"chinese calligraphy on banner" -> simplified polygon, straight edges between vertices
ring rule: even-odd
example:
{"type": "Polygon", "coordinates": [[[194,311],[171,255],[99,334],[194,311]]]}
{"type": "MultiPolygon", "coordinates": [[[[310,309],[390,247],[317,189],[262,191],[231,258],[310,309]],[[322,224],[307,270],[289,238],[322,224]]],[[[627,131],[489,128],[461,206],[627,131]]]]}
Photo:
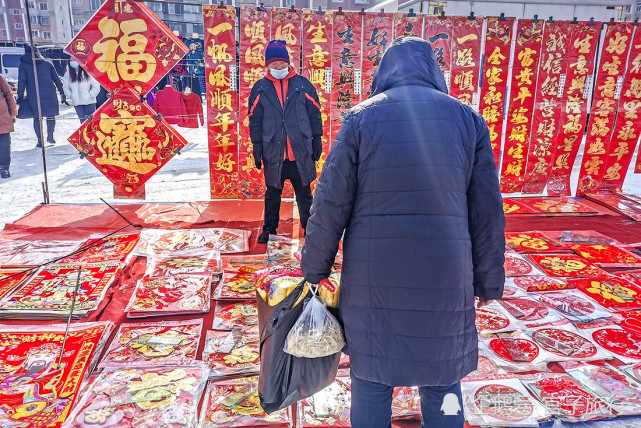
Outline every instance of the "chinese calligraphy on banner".
{"type": "Polygon", "coordinates": [[[571,26],[569,21],[556,21],[546,24],[544,34],[539,69],[537,75],[537,85],[531,133],[531,142],[529,148],[522,191],[524,193],[542,193],[546,185],[554,154],[554,146],[558,132],[561,109],[560,91],[562,80],[565,76],[567,64],[566,57],[570,38],[571,26]]]}
{"type": "Polygon", "coordinates": [[[263,198],[265,187],[262,172],[256,170],[253,155],[253,148],[249,133],[249,107],[248,102],[252,86],[265,75],[265,50],[271,30],[271,9],[261,10],[253,6],[242,6],[240,10],[240,85],[239,89],[240,101],[240,111],[239,120],[241,125],[239,135],[239,187],[238,191],[241,198],[263,198]]]}
{"type": "Polygon", "coordinates": [[[448,89],[450,88],[451,82],[451,67],[452,45],[452,29],[454,18],[443,16],[426,16],[425,21],[424,38],[431,45],[437,60],[437,62],[443,73],[448,89]]]}
{"type": "Polygon", "coordinates": [[[543,21],[519,20],[517,26],[517,30],[511,84],[510,100],[508,110],[507,120],[500,181],[502,193],[511,193],[519,191],[522,185],[526,158],[528,151],[532,116],[534,105],[534,94],[536,87],[536,73],[538,66],[544,25],[543,21]]]}
{"type": "Polygon", "coordinates": [[[297,73],[300,73],[300,56],[301,12],[298,10],[294,10],[286,8],[273,8],[272,12],[271,39],[276,39],[285,40],[291,63],[297,73]]]}
{"type": "Polygon", "coordinates": [[[505,101],[511,52],[511,44],[515,20],[511,18],[501,21],[497,18],[488,18],[485,38],[485,53],[481,89],[479,111],[486,121],[497,168],[498,169],[500,155],[505,101]]]}
{"type": "Polygon", "coordinates": [[[473,107],[477,112],[479,107],[478,90],[479,76],[480,72],[483,18],[468,19],[467,17],[455,17],[453,22],[452,53],[451,79],[450,94],[462,102],[473,107]]]}
{"type": "Polygon", "coordinates": [[[367,13],[365,19],[363,33],[364,48],[362,58],[362,100],[368,98],[372,91],[373,77],[374,72],[377,68],[388,44],[392,42],[393,22],[393,14],[367,13]]]}
{"type": "MultiPolygon", "coordinates": [[[[307,77],[317,90],[320,102],[323,125],[323,149],[320,161],[317,164],[317,171],[320,172],[330,148],[330,105],[332,88],[331,71],[331,62],[333,23],[333,17],[329,10],[321,14],[311,10],[303,10],[303,39],[302,44],[303,76],[307,77]]],[[[316,182],[311,185],[315,186],[316,182]]]]}
{"type": "MultiPolygon", "coordinates": [[[[627,67],[620,94],[618,106],[618,115],[609,148],[601,190],[621,190],[624,181],[641,131],[641,121],[638,116],[641,112],[641,31],[636,26],[627,63],[627,67]]],[[[641,159],[637,158],[637,165],[641,165],[641,159]]],[[[634,170],[640,170],[636,166],[634,170]]]]}
{"type": "Polygon", "coordinates": [[[567,71],[561,101],[561,117],[556,140],[552,168],[549,174],[547,190],[549,196],[567,196],[571,195],[570,186],[570,177],[584,132],[587,115],[587,107],[591,89],[591,84],[594,72],[596,51],[600,33],[601,23],[592,21],[573,24],[571,37],[567,52],[567,71]]]}
{"type": "Polygon", "coordinates": [[[128,87],[142,94],[149,92],[163,76],[169,72],[173,67],[189,50],[180,39],[171,32],[153,13],[144,3],[131,0],[107,0],[80,32],[65,49],[82,67],[110,92],[122,87],[128,87]]]}
{"type": "Polygon", "coordinates": [[[412,36],[422,38],[423,36],[423,24],[424,14],[413,14],[411,15],[397,11],[394,15],[394,39],[405,36],[412,36]]]}
{"type": "Polygon", "coordinates": [[[207,123],[209,147],[209,161],[211,185],[211,198],[238,198],[238,169],[239,163],[238,140],[239,101],[236,80],[236,37],[235,26],[236,16],[234,7],[203,6],[205,37],[205,77],[207,92],[207,123]]]}
{"type": "Polygon", "coordinates": [[[363,15],[357,12],[334,13],[333,34],[332,83],[331,106],[331,126],[330,141],[333,142],[349,109],[360,102],[361,84],[361,68],[363,29],[363,15]]]}
{"type": "MultiPolygon", "coordinates": [[[[143,95],[150,91],[164,75],[168,73],[189,50],[177,35],[169,30],[144,3],[131,0],[107,0],[64,50],[111,93],[124,88],[143,95]]],[[[114,196],[122,198],[145,197],[143,183],[114,184],[114,196]]],[[[137,102],[129,101],[131,107],[143,107],[140,98],[137,102]]],[[[85,136],[76,134],[74,145],[85,136]]],[[[133,156],[135,148],[124,156],[133,156]]],[[[127,145],[127,141],[116,143],[127,145]]],[[[170,133],[177,135],[172,129],[170,133]]],[[[149,105],[144,108],[149,110],[149,105]]]]}
{"type": "Polygon", "coordinates": [[[582,162],[576,194],[580,197],[587,192],[598,192],[606,170],[606,163],[608,159],[608,148],[617,115],[617,102],[625,70],[626,60],[629,52],[634,27],[632,23],[619,22],[612,24],[607,24],[605,37],[598,67],[595,89],[582,162]]]}
{"type": "Polygon", "coordinates": [[[138,94],[129,88],[125,87],[115,92],[111,100],[107,102],[69,138],[70,143],[111,181],[123,194],[132,194],[188,143],[166,122],[155,118],[156,114],[146,103],[141,103],[138,94]]]}

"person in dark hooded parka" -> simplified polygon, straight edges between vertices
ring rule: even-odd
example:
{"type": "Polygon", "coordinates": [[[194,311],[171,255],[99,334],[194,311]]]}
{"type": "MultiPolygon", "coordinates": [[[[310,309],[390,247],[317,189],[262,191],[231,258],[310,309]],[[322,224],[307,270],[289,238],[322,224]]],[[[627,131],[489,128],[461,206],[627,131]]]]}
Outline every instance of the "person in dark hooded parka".
{"type": "Polygon", "coordinates": [[[392,392],[394,386],[419,386],[424,426],[456,428],[464,425],[459,381],[477,367],[477,332],[475,326],[475,295],[481,307],[502,296],[504,279],[504,217],[498,179],[487,127],[482,117],[466,105],[447,95],[446,84],[431,47],[422,39],[406,37],[394,41],[384,55],[374,79],[372,97],[350,110],[338,134],[322,171],[311,211],[301,262],[306,281],[317,283],[329,275],[342,235],[344,255],[339,307],[351,363],[352,389],[351,423],[354,428],[390,428],[392,392]]]}
{"type": "MultiPolygon", "coordinates": [[[[66,104],[66,98],[64,94],[62,82],[51,62],[43,58],[41,54],[36,50],[33,54],[35,56],[41,112],[42,117],[47,119],[47,142],[55,144],[54,136],[55,122],[55,118],[59,113],[59,103],[56,91],[61,95],[61,101],[66,104]]],[[[27,45],[25,48],[25,54],[21,56],[20,60],[18,82],[18,99],[20,104],[26,93],[26,100],[34,117],[34,129],[38,140],[37,145],[39,148],[43,143],[43,138],[40,132],[40,121],[38,117],[38,106],[36,88],[36,80],[34,74],[33,61],[31,47],[27,45]]]]}

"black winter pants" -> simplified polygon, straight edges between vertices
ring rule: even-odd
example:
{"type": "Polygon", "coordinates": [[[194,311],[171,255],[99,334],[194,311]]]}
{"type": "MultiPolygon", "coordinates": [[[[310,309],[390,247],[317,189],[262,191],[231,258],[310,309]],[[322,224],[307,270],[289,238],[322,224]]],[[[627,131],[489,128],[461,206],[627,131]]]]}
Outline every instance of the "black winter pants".
{"type": "Polygon", "coordinates": [[[75,106],[75,109],[79,118],[81,124],[85,122],[87,116],[93,115],[93,114],[96,110],[96,104],[90,104],[86,105],[79,105],[75,106]]]}
{"type": "MultiPolygon", "coordinates": [[[[301,177],[295,162],[286,160],[283,164],[281,175],[281,187],[289,179],[294,189],[296,199],[298,206],[300,219],[303,229],[306,229],[307,223],[310,216],[310,210],[313,200],[310,184],[303,186],[301,177]]],[[[265,219],[263,229],[267,230],[271,233],[276,233],[280,218],[279,215],[281,200],[282,188],[267,186],[265,197],[265,219]]]]}
{"type": "Polygon", "coordinates": [[[5,134],[0,134],[0,166],[3,166],[7,168],[10,166],[11,157],[10,150],[11,141],[10,134],[9,133],[5,134]]]}
{"type": "MultiPolygon", "coordinates": [[[[55,127],[55,117],[46,117],[47,137],[47,142],[52,141],[55,127]]],[[[44,143],[40,134],[39,120],[36,116],[33,120],[34,128],[37,138],[38,142],[44,143]]],[[[44,129],[44,124],[43,127],[44,129]]]]}

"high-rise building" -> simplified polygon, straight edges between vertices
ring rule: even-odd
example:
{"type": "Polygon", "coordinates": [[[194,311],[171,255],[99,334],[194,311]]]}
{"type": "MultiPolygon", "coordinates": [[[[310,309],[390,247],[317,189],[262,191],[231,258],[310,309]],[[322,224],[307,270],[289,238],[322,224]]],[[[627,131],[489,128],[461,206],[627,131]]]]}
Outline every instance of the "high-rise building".
{"type": "Polygon", "coordinates": [[[55,44],[68,42],[72,38],[71,25],[71,10],[69,1],[51,0],[28,0],[29,14],[25,6],[25,2],[21,0],[0,0],[0,42],[24,43],[29,41],[28,33],[29,25],[27,16],[29,15],[32,33],[34,43],[43,44],[55,44]]]}

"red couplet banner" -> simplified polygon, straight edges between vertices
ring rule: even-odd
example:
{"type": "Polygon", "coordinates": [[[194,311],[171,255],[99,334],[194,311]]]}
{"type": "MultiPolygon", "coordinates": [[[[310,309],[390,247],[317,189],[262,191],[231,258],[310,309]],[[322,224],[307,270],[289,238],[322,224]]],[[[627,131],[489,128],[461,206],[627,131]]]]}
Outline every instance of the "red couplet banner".
{"type": "Polygon", "coordinates": [[[317,171],[320,173],[330,147],[330,130],[331,94],[332,90],[331,71],[332,63],[331,59],[333,26],[333,16],[328,10],[321,14],[311,10],[303,10],[303,33],[302,52],[303,64],[302,71],[304,76],[308,78],[317,90],[321,106],[323,125],[323,152],[320,160],[317,164],[317,171]]]}
{"type": "Polygon", "coordinates": [[[236,83],[237,72],[236,65],[236,33],[235,29],[236,15],[234,7],[205,6],[203,5],[205,46],[205,75],[207,99],[207,121],[210,167],[211,199],[238,198],[238,168],[239,164],[238,149],[238,138],[239,102],[238,89],[236,83]]]}
{"type": "Polygon", "coordinates": [[[601,23],[592,21],[572,24],[572,31],[567,53],[567,66],[565,84],[562,91],[561,104],[561,119],[554,149],[553,162],[548,178],[547,191],[549,196],[571,196],[570,178],[583,135],[587,117],[587,110],[588,100],[591,95],[591,84],[594,72],[596,54],[600,33],[601,23]]]}
{"type": "Polygon", "coordinates": [[[522,192],[532,194],[542,193],[546,185],[552,165],[554,153],[554,148],[558,134],[561,111],[562,80],[566,76],[567,62],[567,56],[572,26],[569,21],[555,21],[547,24],[546,23],[538,72],[535,106],[531,132],[531,137],[522,192]]]}
{"type": "Polygon", "coordinates": [[[253,6],[242,6],[240,12],[240,81],[239,93],[240,99],[239,161],[239,198],[260,198],[264,197],[265,187],[262,172],[256,170],[253,155],[253,148],[249,133],[249,107],[248,102],[253,85],[263,77],[265,68],[265,50],[271,30],[271,9],[261,10],[253,6]]]}
{"type": "Polygon", "coordinates": [[[605,168],[608,157],[609,144],[617,115],[617,102],[625,71],[626,61],[630,48],[634,27],[632,23],[619,22],[612,24],[606,24],[607,28],[599,62],[590,118],[576,195],[581,196],[590,192],[598,193],[605,173],[605,168]]]}
{"type": "Polygon", "coordinates": [[[424,14],[414,14],[410,16],[409,14],[400,12],[394,12],[394,39],[405,36],[412,36],[422,38],[423,36],[423,26],[424,14]]]}
{"type": "MultiPolygon", "coordinates": [[[[621,190],[641,131],[641,120],[639,116],[641,108],[641,30],[635,26],[635,31],[629,54],[625,76],[620,94],[618,106],[618,115],[609,148],[601,190],[621,190]]],[[[641,165],[641,159],[637,158],[637,165],[641,165]]],[[[641,168],[635,167],[635,169],[641,172],[641,168]]]]}
{"type": "Polygon", "coordinates": [[[450,95],[456,98],[460,101],[471,106],[478,111],[479,104],[478,91],[478,85],[480,74],[483,18],[479,17],[472,19],[465,17],[455,17],[453,24],[453,36],[452,51],[453,59],[451,68],[452,78],[450,89],[450,95]]]}
{"type": "Polygon", "coordinates": [[[297,73],[300,73],[300,65],[301,53],[300,49],[301,39],[301,11],[289,8],[273,8],[272,12],[271,35],[270,39],[276,39],[285,40],[291,63],[297,73]]]}
{"type": "Polygon", "coordinates": [[[494,17],[489,17],[487,21],[487,27],[485,37],[485,52],[479,106],[479,110],[487,124],[496,164],[498,170],[501,149],[505,102],[511,53],[511,45],[515,22],[513,18],[509,18],[502,21],[494,17]]]}
{"type": "Polygon", "coordinates": [[[373,73],[377,69],[381,59],[388,45],[392,40],[393,26],[393,14],[367,13],[364,20],[363,35],[363,39],[364,43],[362,59],[362,80],[361,99],[363,100],[368,98],[372,91],[373,73]]]}
{"type": "Polygon", "coordinates": [[[438,64],[443,74],[449,91],[451,84],[451,68],[452,46],[452,31],[454,19],[452,16],[426,16],[425,21],[424,38],[431,45],[436,57],[438,64]]]}
{"type": "Polygon", "coordinates": [[[331,111],[331,125],[330,142],[333,142],[349,109],[360,102],[360,96],[362,88],[361,80],[362,64],[361,66],[363,31],[363,15],[357,12],[334,13],[333,38],[331,111]]]}
{"type": "Polygon", "coordinates": [[[544,25],[543,21],[519,20],[517,24],[517,30],[511,84],[510,99],[508,110],[506,129],[506,137],[502,157],[500,183],[502,192],[511,193],[519,191],[522,186],[526,157],[528,151],[532,117],[534,106],[534,94],[536,87],[536,71],[538,67],[544,25]]]}

